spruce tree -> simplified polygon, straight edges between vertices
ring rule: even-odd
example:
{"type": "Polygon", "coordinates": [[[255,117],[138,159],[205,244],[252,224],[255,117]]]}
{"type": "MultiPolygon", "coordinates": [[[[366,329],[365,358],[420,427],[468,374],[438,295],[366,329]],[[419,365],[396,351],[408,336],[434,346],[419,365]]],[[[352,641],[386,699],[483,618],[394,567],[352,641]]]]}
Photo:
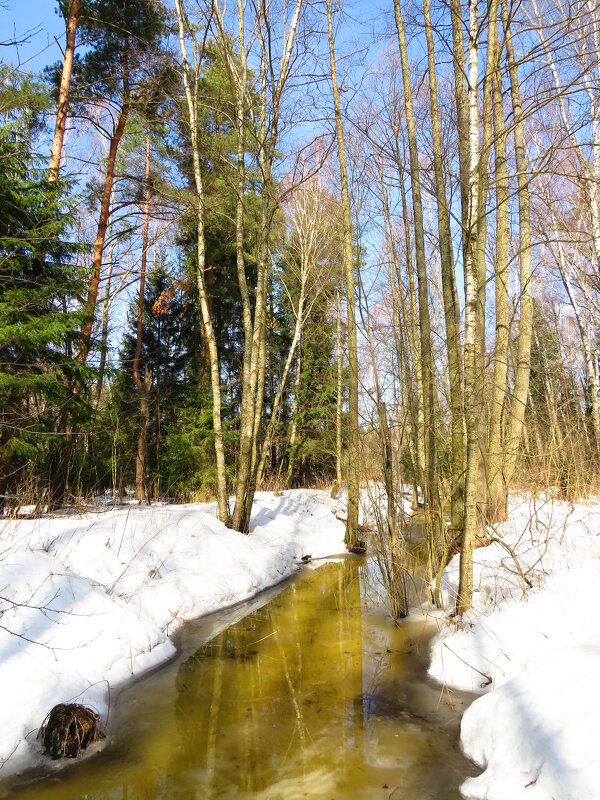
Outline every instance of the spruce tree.
{"type": "Polygon", "coordinates": [[[77,246],[67,241],[73,207],[67,196],[67,186],[63,180],[49,181],[46,165],[36,152],[36,137],[41,125],[41,112],[48,101],[41,86],[29,78],[8,80],[9,71],[2,67],[6,79],[0,99],[0,403],[0,491],[2,507],[7,492],[13,492],[28,480],[38,479],[50,469],[57,433],[55,426],[60,411],[69,408],[75,420],[85,411],[85,405],[71,393],[72,381],[82,379],[83,368],[72,361],[72,345],[82,317],[78,311],[82,291],[81,274],[75,262],[77,246]]]}

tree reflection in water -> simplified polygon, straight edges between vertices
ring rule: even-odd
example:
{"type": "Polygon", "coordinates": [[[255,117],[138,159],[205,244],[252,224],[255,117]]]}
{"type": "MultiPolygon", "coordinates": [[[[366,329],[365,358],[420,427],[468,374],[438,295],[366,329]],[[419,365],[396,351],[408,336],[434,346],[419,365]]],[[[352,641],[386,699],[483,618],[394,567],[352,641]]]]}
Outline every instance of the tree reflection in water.
{"type": "Polygon", "coordinates": [[[247,607],[222,613],[219,620],[236,615],[237,621],[206,644],[189,646],[206,640],[210,620],[189,624],[184,656],[126,690],[116,720],[122,732],[105,751],[62,773],[60,780],[48,779],[12,792],[10,800],[68,800],[85,796],[91,800],[153,800],[157,798],[255,798],[387,798],[392,796],[410,800],[459,798],[458,785],[475,769],[459,754],[458,723],[467,698],[454,696],[452,708],[441,703],[440,688],[425,678],[431,629],[424,620],[407,620],[395,627],[378,598],[382,596],[364,559],[350,558],[306,570],[264,606],[241,618],[247,607]]]}

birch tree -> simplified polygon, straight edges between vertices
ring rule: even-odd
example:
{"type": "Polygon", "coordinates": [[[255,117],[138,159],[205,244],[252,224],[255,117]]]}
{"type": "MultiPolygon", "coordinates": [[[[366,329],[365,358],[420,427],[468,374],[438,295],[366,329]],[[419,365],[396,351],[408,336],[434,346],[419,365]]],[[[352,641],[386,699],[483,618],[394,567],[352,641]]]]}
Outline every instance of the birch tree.
{"type": "Polygon", "coordinates": [[[460,3],[452,0],[452,20],[454,39],[454,60],[456,100],[459,111],[458,123],[459,153],[462,157],[461,172],[461,192],[463,227],[463,244],[465,307],[464,367],[466,436],[467,440],[466,453],[464,520],[460,554],[460,571],[456,611],[459,615],[471,608],[473,587],[473,557],[477,528],[477,495],[479,475],[480,451],[479,429],[482,409],[479,403],[477,344],[476,338],[479,286],[476,253],[477,214],[479,206],[479,122],[478,99],[478,38],[479,30],[477,0],[470,0],[468,30],[468,85],[461,67],[465,62],[462,35],[462,14],[460,3]]]}
{"type": "Polygon", "coordinates": [[[231,524],[234,529],[247,533],[249,529],[250,515],[257,484],[259,465],[259,441],[263,407],[266,352],[266,322],[267,288],[270,263],[270,239],[273,221],[278,205],[273,172],[280,129],[281,102],[290,74],[297,30],[302,8],[302,0],[295,0],[288,17],[287,8],[282,9],[262,3],[257,6],[255,19],[260,51],[260,108],[257,133],[258,162],[261,180],[261,207],[257,267],[256,296],[252,329],[251,353],[248,359],[249,369],[245,367],[242,389],[243,396],[240,423],[240,441],[235,493],[235,503],[231,524]],[[281,21],[283,30],[281,37],[276,37],[275,28],[281,21]],[[282,51],[278,54],[273,45],[279,39],[282,51]]]}
{"type": "MultiPolygon", "coordinates": [[[[197,271],[196,275],[201,314],[209,355],[210,373],[213,407],[213,423],[217,472],[217,499],[219,519],[225,524],[230,523],[221,412],[221,394],[219,361],[215,336],[206,283],[206,247],[204,223],[205,209],[205,198],[201,165],[198,124],[198,86],[201,73],[204,39],[199,38],[197,30],[191,26],[182,0],[175,0],[175,8],[178,24],[178,36],[182,62],[182,68],[188,119],[197,205],[197,271]],[[192,52],[192,61],[189,60],[187,40],[188,36],[191,40],[192,52]]],[[[206,28],[201,33],[206,36],[206,28]]]]}
{"type": "Polygon", "coordinates": [[[278,383],[278,388],[272,403],[271,416],[262,442],[257,481],[260,486],[271,445],[288,377],[306,322],[310,316],[311,308],[328,285],[336,262],[329,246],[334,236],[332,228],[333,219],[327,213],[328,193],[318,180],[314,179],[300,186],[292,195],[287,204],[287,208],[290,230],[285,267],[282,279],[283,287],[295,320],[292,339],[278,383]]]}

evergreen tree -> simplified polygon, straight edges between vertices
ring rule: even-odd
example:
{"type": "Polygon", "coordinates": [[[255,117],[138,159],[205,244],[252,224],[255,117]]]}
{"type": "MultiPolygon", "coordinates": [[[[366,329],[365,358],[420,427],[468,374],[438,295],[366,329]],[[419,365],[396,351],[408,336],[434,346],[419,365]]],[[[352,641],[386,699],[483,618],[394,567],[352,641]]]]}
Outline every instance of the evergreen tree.
{"type": "Polygon", "coordinates": [[[7,69],[3,68],[5,79],[1,97],[0,162],[0,496],[29,480],[38,480],[50,469],[56,421],[61,411],[68,407],[76,420],[86,408],[71,392],[72,381],[82,379],[83,368],[72,361],[72,345],[82,317],[76,310],[82,294],[81,275],[74,258],[78,248],[67,241],[73,208],[67,199],[65,181],[49,181],[47,167],[35,151],[37,134],[41,124],[41,112],[48,101],[41,86],[28,78],[9,81],[7,69]]]}
{"type": "Polygon", "coordinates": [[[324,296],[314,304],[303,338],[300,362],[301,371],[298,396],[296,400],[296,440],[288,457],[292,459],[294,468],[291,475],[292,485],[302,486],[320,480],[332,481],[335,477],[336,432],[335,428],[337,371],[336,362],[335,321],[331,316],[330,297],[324,296]]]}
{"type": "MultiPolygon", "coordinates": [[[[148,275],[144,301],[140,367],[151,374],[148,429],[147,476],[155,496],[170,495],[185,496],[202,484],[210,494],[212,468],[211,425],[212,415],[204,394],[198,391],[203,365],[203,356],[196,346],[199,339],[199,318],[192,310],[194,302],[194,282],[184,274],[173,277],[161,256],[161,260],[148,275]]],[[[120,482],[130,486],[135,476],[135,455],[137,444],[137,395],[131,367],[136,349],[138,297],[131,303],[128,329],[122,346],[120,367],[114,386],[114,401],[120,422],[118,469],[120,482]]]]}

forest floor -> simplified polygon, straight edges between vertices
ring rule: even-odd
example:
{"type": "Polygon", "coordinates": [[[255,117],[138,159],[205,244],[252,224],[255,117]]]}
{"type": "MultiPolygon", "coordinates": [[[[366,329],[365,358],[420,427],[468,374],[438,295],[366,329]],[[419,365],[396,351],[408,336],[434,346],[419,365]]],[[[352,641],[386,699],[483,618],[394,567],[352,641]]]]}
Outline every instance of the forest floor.
{"type": "Polygon", "coordinates": [[[124,506],[113,508],[100,500],[92,510],[3,522],[0,534],[0,777],[38,762],[37,732],[51,708],[58,703],[80,703],[95,709],[106,723],[111,691],[128,679],[168,659],[176,650],[168,637],[183,621],[240,602],[293,574],[304,555],[319,558],[344,553],[344,525],[334,516],[336,505],[327,492],[296,490],[277,497],[271,491],[256,494],[249,537],[225,528],[216,518],[216,504],[124,506]]]}
{"type": "MultiPolygon", "coordinates": [[[[94,708],[106,723],[113,691],[130,678],[167,660],[175,651],[169,636],[183,621],[245,600],[293,573],[304,556],[320,558],[344,552],[344,525],[339,520],[341,505],[324,492],[300,490],[257,494],[249,537],[230,531],[217,521],[215,504],[139,506],[135,503],[113,507],[99,500],[93,508],[37,518],[4,521],[0,533],[0,777],[36,763],[40,747],[35,735],[52,705],[74,701],[94,708]]],[[[464,797],[491,800],[600,798],[600,693],[595,689],[600,673],[600,629],[598,606],[600,583],[600,500],[568,503],[551,498],[512,496],[508,521],[498,526],[500,541],[475,551],[475,609],[459,623],[441,612],[432,613],[441,629],[433,641],[430,674],[445,685],[448,698],[457,687],[482,693],[463,716],[461,739],[466,754],[485,769],[480,777],[467,780],[463,787],[464,797]]],[[[453,608],[458,580],[458,560],[455,556],[444,574],[444,596],[448,610],[453,608]]]]}
{"type": "MultiPolygon", "coordinates": [[[[465,797],[481,800],[510,800],[533,799],[576,800],[600,798],[600,625],[599,602],[600,580],[600,499],[572,504],[547,497],[511,496],[508,520],[496,528],[503,541],[475,551],[474,610],[458,624],[445,617],[440,634],[434,639],[430,674],[448,687],[448,695],[454,687],[483,693],[463,714],[460,740],[467,756],[486,769],[479,777],[468,779],[461,789],[465,797]]],[[[449,608],[453,606],[458,584],[458,557],[454,558],[444,575],[444,594],[449,608]]]]}

